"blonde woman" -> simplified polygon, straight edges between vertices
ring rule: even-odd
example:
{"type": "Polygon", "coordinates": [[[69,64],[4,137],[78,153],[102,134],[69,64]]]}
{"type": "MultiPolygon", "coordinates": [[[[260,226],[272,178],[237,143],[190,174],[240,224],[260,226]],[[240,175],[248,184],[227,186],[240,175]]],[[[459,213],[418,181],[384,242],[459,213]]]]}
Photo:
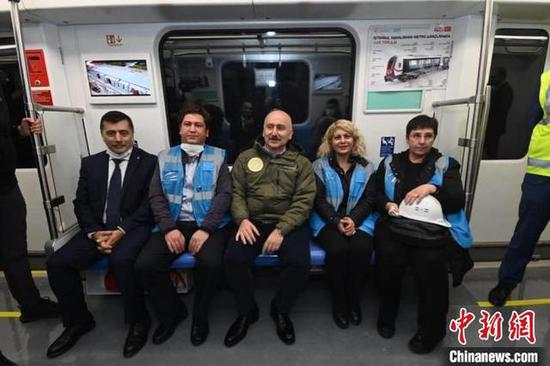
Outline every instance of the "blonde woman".
{"type": "Polygon", "coordinates": [[[373,245],[373,233],[375,217],[373,213],[375,196],[370,194],[371,190],[367,190],[367,183],[375,168],[365,157],[366,147],[362,136],[355,125],[350,121],[341,119],[334,122],[327,130],[318,151],[318,159],[313,163],[317,184],[317,193],[310,223],[314,235],[319,243],[326,251],[326,270],[333,303],[333,318],[337,326],[345,330],[350,324],[358,325],[361,321],[360,292],[365,273],[370,261],[373,245]]]}

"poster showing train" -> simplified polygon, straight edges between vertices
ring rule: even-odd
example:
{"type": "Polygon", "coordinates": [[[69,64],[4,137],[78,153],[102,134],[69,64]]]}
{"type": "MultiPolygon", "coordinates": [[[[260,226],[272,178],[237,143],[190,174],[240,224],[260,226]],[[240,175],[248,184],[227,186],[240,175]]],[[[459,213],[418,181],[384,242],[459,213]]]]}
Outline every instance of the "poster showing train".
{"type": "Polygon", "coordinates": [[[151,96],[151,79],[146,60],[142,59],[136,60],[85,60],[86,68],[91,97],[114,96],[151,96]]]}
{"type": "Polygon", "coordinates": [[[449,65],[452,54],[452,26],[437,24],[429,25],[385,26],[373,26],[369,31],[370,44],[368,58],[368,87],[369,91],[420,89],[434,89],[446,87],[449,65]]]}

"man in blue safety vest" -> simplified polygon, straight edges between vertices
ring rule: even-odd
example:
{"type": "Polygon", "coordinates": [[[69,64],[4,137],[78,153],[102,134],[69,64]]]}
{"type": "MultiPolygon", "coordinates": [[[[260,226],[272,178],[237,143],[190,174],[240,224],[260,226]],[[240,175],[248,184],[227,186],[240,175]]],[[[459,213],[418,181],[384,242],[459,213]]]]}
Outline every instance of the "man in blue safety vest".
{"type": "Polygon", "coordinates": [[[170,267],[173,261],[185,251],[195,256],[197,263],[195,275],[195,296],[193,310],[193,318],[190,337],[193,345],[200,345],[205,341],[209,333],[208,310],[222,273],[222,260],[227,238],[227,225],[230,220],[228,212],[230,206],[232,185],[226,161],[225,150],[205,144],[209,131],[209,115],[202,107],[189,105],[180,112],[180,128],[181,144],[160,152],[158,164],[151,180],[149,198],[156,225],[151,237],[141,253],[136,263],[136,269],[140,282],[147,291],[160,324],[153,333],[152,340],[154,344],[164,343],[172,336],[179,323],[188,316],[186,306],[180,299],[170,279],[170,267]]]}

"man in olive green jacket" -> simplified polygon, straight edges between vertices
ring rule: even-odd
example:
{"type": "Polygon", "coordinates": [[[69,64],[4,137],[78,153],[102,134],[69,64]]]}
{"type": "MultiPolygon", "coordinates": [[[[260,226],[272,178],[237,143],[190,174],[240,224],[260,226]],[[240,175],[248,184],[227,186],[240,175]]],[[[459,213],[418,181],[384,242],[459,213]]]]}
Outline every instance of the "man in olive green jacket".
{"type": "Polygon", "coordinates": [[[275,322],[278,336],[286,344],[292,344],[295,340],[293,325],[288,316],[291,306],[307,279],[310,262],[309,242],[310,232],[306,222],[312,209],[315,196],[316,185],[311,163],[289,142],[293,134],[291,117],[279,109],[268,114],[264,120],[263,137],[256,142],[254,147],[240,154],[234,164],[232,172],[233,188],[231,212],[234,220],[238,227],[231,237],[225,257],[226,276],[236,295],[238,305],[239,315],[229,329],[225,339],[225,345],[231,348],[245,337],[249,326],[258,319],[258,308],[254,299],[254,291],[253,278],[249,269],[255,257],[261,253],[278,254],[282,268],[279,287],[271,305],[271,315],[275,322]]]}

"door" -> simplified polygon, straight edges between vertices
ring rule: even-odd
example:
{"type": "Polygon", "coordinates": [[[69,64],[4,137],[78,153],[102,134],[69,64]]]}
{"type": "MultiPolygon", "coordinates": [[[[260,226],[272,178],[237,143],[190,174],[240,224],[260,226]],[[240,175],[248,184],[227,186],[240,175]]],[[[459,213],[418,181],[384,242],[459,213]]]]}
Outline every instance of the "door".
{"type": "MultiPolygon", "coordinates": [[[[488,121],[485,135],[483,156],[480,167],[471,219],[471,224],[476,242],[488,244],[502,244],[510,241],[518,216],[518,206],[521,193],[520,189],[526,166],[526,154],[532,129],[542,115],[538,104],[539,78],[544,69],[547,57],[548,35],[547,29],[502,27],[496,30],[489,80],[492,89],[488,121]]],[[[550,227],[541,236],[541,241],[550,241],[550,227]]]]}

